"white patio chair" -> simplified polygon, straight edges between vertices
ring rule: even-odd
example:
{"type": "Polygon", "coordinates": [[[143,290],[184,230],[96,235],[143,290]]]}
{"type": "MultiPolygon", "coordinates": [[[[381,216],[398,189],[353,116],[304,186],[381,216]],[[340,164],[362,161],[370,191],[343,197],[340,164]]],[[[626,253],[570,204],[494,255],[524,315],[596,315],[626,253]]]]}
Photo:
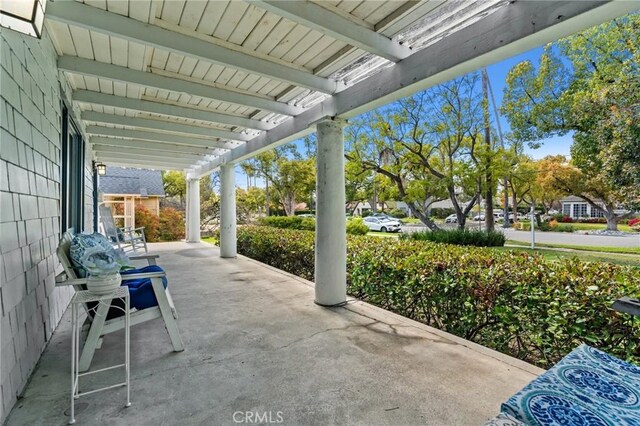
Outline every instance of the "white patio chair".
{"type": "MultiPolygon", "coordinates": [[[[164,288],[162,278],[166,276],[165,272],[129,274],[122,276],[123,284],[130,280],[147,278],[151,280],[151,284],[157,301],[157,305],[149,308],[138,310],[132,309],[130,317],[131,326],[162,317],[175,352],[183,351],[184,347],[181,339],[176,321],[177,313],[168,288],[164,288]]],[[[79,362],[79,371],[88,371],[96,349],[101,347],[103,336],[117,331],[124,328],[124,316],[108,319],[110,306],[100,303],[94,316],[88,305],[84,307],[87,313],[87,318],[83,328],[88,330],[87,335],[79,362]]],[[[57,250],[57,255],[64,270],[56,276],[56,286],[64,286],[71,285],[77,291],[86,289],[86,278],[79,278],[70,259],[70,249],[74,235],[73,228],[64,233],[57,250]]],[[[136,256],[127,256],[132,260],[147,260],[149,265],[157,265],[156,260],[160,256],[147,254],[136,256]]]]}
{"type": "Polygon", "coordinates": [[[144,227],[135,228],[129,227],[116,227],[111,208],[106,205],[99,205],[99,213],[100,219],[105,235],[112,243],[116,247],[123,250],[127,253],[131,252],[135,253],[143,249],[145,253],[148,252],[145,234],[144,233],[144,227]]]}

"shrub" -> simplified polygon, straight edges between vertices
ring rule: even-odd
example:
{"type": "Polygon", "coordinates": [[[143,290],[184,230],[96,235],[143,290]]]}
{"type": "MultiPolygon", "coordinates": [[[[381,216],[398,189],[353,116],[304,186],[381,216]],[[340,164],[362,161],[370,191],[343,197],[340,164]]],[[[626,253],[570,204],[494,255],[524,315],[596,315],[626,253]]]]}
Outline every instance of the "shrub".
{"type": "Polygon", "coordinates": [[[494,231],[489,232],[477,230],[465,230],[456,229],[452,230],[443,230],[431,231],[415,232],[402,235],[401,238],[406,240],[429,241],[440,243],[469,246],[485,247],[504,246],[506,238],[502,232],[494,231]]]}
{"type": "Polygon", "coordinates": [[[400,219],[402,218],[406,218],[407,216],[404,210],[400,209],[394,209],[390,211],[389,215],[396,218],[400,219]]]}
{"type": "MultiPolygon", "coordinates": [[[[610,307],[613,300],[624,295],[634,297],[640,296],[640,269],[604,263],[581,262],[577,258],[546,262],[541,255],[484,248],[460,247],[413,240],[386,240],[382,245],[375,237],[349,236],[347,240],[348,254],[347,265],[348,293],[370,303],[543,367],[553,364],[582,342],[586,342],[607,352],[632,362],[640,362],[639,322],[633,323],[631,317],[613,311],[610,307]]],[[[238,229],[238,250],[241,254],[310,280],[314,274],[314,236],[312,232],[284,230],[247,226],[238,229]]]]}
{"type": "Polygon", "coordinates": [[[364,218],[365,218],[372,215],[373,214],[371,210],[366,210],[362,212],[361,217],[364,218]]]}
{"type": "MultiPolygon", "coordinates": [[[[264,217],[259,220],[260,225],[284,229],[307,230],[311,231],[315,230],[315,219],[307,217],[289,216],[270,216],[268,217],[264,217]]],[[[368,228],[364,223],[361,218],[355,218],[347,221],[346,232],[355,235],[363,235],[368,232],[368,228]]]]}
{"type": "Polygon", "coordinates": [[[346,229],[347,234],[354,235],[366,235],[369,231],[369,229],[362,218],[352,218],[347,220],[346,229]]]}
{"type": "Polygon", "coordinates": [[[448,216],[455,213],[455,210],[452,208],[432,208],[430,211],[430,216],[439,219],[444,219],[448,216]]]}
{"type": "Polygon", "coordinates": [[[315,229],[315,219],[307,217],[291,216],[267,216],[259,219],[259,223],[264,226],[269,226],[284,229],[313,230],[315,229]]]}
{"type": "Polygon", "coordinates": [[[574,221],[570,216],[566,215],[564,215],[558,219],[558,222],[565,223],[573,223],[574,221]]]}
{"type": "Polygon", "coordinates": [[[640,218],[633,218],[628,220],[627,224],[632,227],[640,224],[640,218]]]}
{"type": "Polygon", "coordinates": [[[574,232],[574,228],[572,225],[568,224],[558,224],[558,226],[553,230],[556,232],[565,232],[570,233],[574,232]]]}
{"type": "Polygon", "coordinates": [[[185,225],[183,213],[173,208],[168,207],[160,209],[159,224],[159,238],[163,241],[174,241],[182,239],[185,237],[185,225]]]}
{"type": "Polygon", "coordinates": [[[136,204],[135,209],[135,227],[144,227],[145,238],[147,242],[154,242],[159,241],[159,228],[160,222],[158,216],[154,214],[143,205],[141,204],[136,204]]]}
{"type": "Polygon", "coordinates": [[[577,221],[580,223],[589,223],[602,224],[606,224],[607,222],[606,218],[601,217],[598,217],[594,218],[582,218],[577,221]]]}

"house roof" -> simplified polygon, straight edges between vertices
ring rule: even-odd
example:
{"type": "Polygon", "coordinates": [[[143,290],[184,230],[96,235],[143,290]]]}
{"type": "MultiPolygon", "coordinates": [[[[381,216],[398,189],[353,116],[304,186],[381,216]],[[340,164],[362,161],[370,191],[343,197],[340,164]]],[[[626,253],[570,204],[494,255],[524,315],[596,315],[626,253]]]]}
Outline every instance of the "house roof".
{"type": "Polygon", "coordinates": [[[161,172],[156,170],[132,168],[114,167],[108,166],[105,175],[100,177],[99,182],[99,190],[105,194],[139,194],[144,197],[151,196],[165,196],[161,172]]]}

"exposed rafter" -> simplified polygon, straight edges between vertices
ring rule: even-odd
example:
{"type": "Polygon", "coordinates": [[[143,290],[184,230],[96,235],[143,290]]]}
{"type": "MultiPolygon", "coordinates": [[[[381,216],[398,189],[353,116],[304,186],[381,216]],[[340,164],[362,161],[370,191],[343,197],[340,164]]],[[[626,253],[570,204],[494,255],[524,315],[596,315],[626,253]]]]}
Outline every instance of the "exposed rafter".
{"type": "Polygon", "coordinates": [[[411,55],[410,49],[370,29],[356,24],[351,20],[309,1],[273,0],[252,0],[252,2],[261,8],[323,33],[354,46],[392,61],[397,62],[411,55]]]}
{"type": "Polygon", "coordinates": [[[178,161],[182,160],[196,162],[203,159],[203,156],[196,154],[191,154],[179,152],[173,152],[138,149],[134,147],[117,147],[101,145],[92,145],[93,151],[97,153],[120,155],[124,157],[130,157],[133,155],[141,157],[150,157],[153,159],[165,159],[169,161],[178,160],[178,161]]]}
{"type": "Polygon", "coordinates": [[[151,163],[156,162],[170,165],[173,164],[180,168],[194,166],[200,161],[204,161],[204,159],[176,159],[164,157],[121,153],[122,154],[107,152],[96,152],[95,155],[99,158],[122,159],[123,161],[128,160],[142,161],[151,163]]]}
{"type": "Polygon", "coordinates": [[[80,75],[106,79],[123,83],[163,90],[216,100],[263,110],[280,114],[293,116],[299,114],[304,109],[261,96],[248,94],[242,92],[220,88],[208,85],[152,73],[134,70],[129,68],[72,56],[60,56],[58,60],[58,68],[63,71],[80,75]]]}
{"type": "Polygon", "coordinates": [[[218,154],[223,150],[185,145],[178,145],[170,143],[158,142],[152,142],[144,140],[134,139],[124,139],[96,136],[92,136],[89,141],[95,146],[99,145],[106,146],[128,148],[147,149],[157,151],[177,152],[204,155],[211,155],[218,154]]]}
{"type": "Polygon", "coordinates": [[[576,2],[570,1],[547,1],[543,2],[512,2],[468,26],[453,33],[394,65],[354,85],[246,143],[213,160],[207,165],[199,167],[189,176],[196,177],[209,173],[222,165],[238,162],[278,145],[295,139],[311,132],[310,126],[325,117],[349,118],[435,85],[501,60],[633,11],[638,7],[633,2],[613,1],[576,2]]]}
{"type": "Polygon", "coordinates": [[[335,81],[320,77],[301,70],[202,40],[156,26],[147,24],[121,15],[90,6],[75,2],[58,1],[50,3],[47,8],[47,17],[60,22],[98,32],[119,38],[175,53],[230,67],[266,77],[286,82],[320,92],[330,94],[335,93],[337,85],[335,81]]]}
{"type": "Polygon", "coordinates": [[[106,106],[125,109],[142,112],[161,114],[182,118],[206,121],[228,125],[237,126],[259,130],[267,130],[273,127],[272,124],[262,121],[221,113],[163,103],[118,96],[87,90],[75,90],[72,94],[73,101],[81,102],[96,105],[106,106]]]}
{"type": "Polygon", "coordinates": [[[238,144],[229,142],[217,141],[200,138],[176,135],[165,133],[147,131],[141,130],[121,129],[102,126],[91,125],[86,127],[86,133],[93,135],[99,135],[116,137],[130,139],[138,139],[150,141],[171,143],[194,146],[227,149],[233,149],[238,144]]]}
{"type": "Polygon", "coordinates": [[[88,111],[84,111],[81,115],[82,120],[88,121],[118,125],[151,129],[155,130],[189,134],[219,138],[235,141],[246,141],[252,138],[246,134],[195,126],[190,124],[184,124],[163,120],[132,117],[88,111]]]}
{"type": "Polygon", "coordinates": [[[124,167],[163,170],[189,170],[193,168],[193,165],[177,165],[172,163],[158,162],[151,162],[136,160],[130,160],[119,158],[115,158],[103,156],[97,156],[96,159],[109,165],[124,167]]]}

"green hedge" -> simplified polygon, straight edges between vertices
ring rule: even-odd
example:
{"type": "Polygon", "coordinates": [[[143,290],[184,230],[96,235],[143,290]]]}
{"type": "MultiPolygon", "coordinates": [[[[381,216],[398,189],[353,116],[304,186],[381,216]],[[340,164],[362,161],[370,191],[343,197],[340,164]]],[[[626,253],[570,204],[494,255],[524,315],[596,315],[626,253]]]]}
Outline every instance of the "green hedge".
{"type": "MultiPolygon", "coordinates": [[[[286,216],[270,216],[261,218],[259,221],[260,225],[284,229],[307,230],[315,230],[315,219],[310,217],[286,216]]],[[[351,218],[347,220],[346,229],[346,233],[354,235],[365,235],[369,230],[361,218],[351,218]]]]}
{"type": "Polygon", "coordinates": [[[454,229],[452,230],[443,230],[415,232],[402,235],[401,238],[406,240],[427,241],[438,243],[452,244],[457,245],[483,247],[490,247],[505,246],[506,238],[502,232],[494,231],[489,232],[487,231],[461,229],[454,229]]]}
{"type": "MultiPolygon", "coordinates": [[[[542,256],[510,251],[497,252],[489,248],[461,247],[421,241],[385,239],[384,244],[374,237],[348,236],[348,290],[351,295],[376,305],[543,367],[552,365],[583,341],[629,361],[640,362],[640,321],[633,325],[630,316],[611,311],[611,302],[621,296],[640,296],[640,269],[609,264],[581,262],[577,259],[545,261],[542,256]]],[[[238,250],[242,254],[313,281],[314,263],[314,234],[310,232],[246,226],[238,229],[238,250]]]]}

